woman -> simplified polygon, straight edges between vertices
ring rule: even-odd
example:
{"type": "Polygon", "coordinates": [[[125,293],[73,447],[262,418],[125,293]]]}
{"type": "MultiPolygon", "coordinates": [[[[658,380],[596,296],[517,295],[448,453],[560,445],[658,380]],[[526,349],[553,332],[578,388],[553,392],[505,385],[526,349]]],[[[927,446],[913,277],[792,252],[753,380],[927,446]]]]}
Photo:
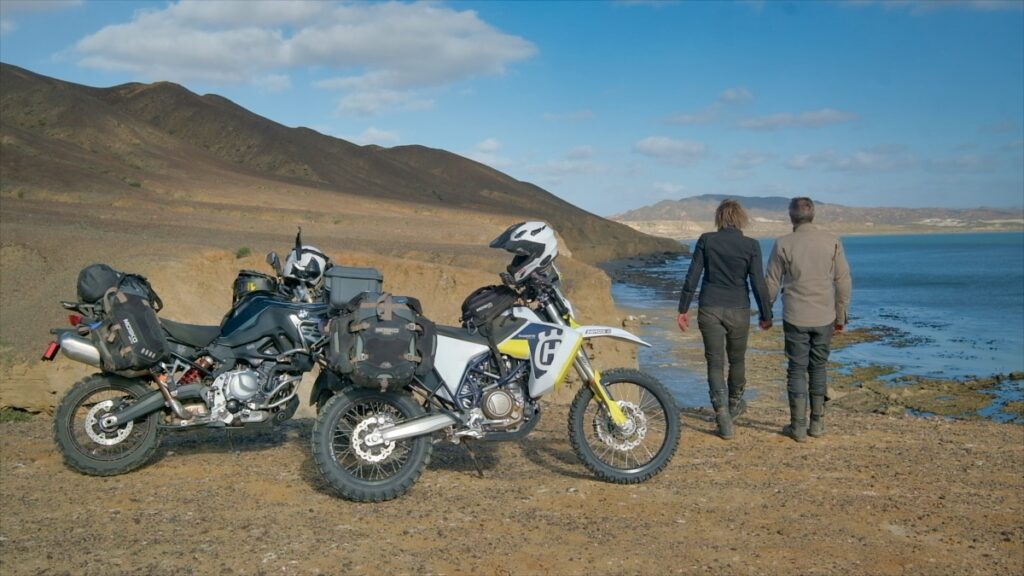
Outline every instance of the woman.
{"type": "Polygon", "coordinates": [[[733,420],[746,409],[742,396],[745,385],[745,355],[750,325],[750,301],[748,287],[753,290],[759,311],[761,329],[769,329],[773,323],[768,290],[766,286],[759,242],[743,235],[742,230],[748,223],[748,218],[739,201],[728,199],[721,202],[715,213],[716,232],[705,233],[697,241],[678,307],[678,324],[683,333],[689,329],[688,309],[696,291],[698,281],[703,274],[699,300],[698,325],[704,342],[710,397],[716,416],[719,435],[725,440],[733,437],[733,420]],[[727,382],[723,373],[726,357],[729,365],[727,382]]]}

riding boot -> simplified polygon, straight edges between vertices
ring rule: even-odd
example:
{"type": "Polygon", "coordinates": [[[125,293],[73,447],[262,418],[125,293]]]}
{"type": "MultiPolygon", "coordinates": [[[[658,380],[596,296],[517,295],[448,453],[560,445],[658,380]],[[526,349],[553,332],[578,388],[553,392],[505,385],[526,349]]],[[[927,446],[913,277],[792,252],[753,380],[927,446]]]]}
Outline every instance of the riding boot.
{"type": "Polygon", "coordinates": [[[734,434],[732,416],[731,416],[727,407],[723,406],[716,409],[716,417],[718,428],[718,435],[725,440],[732,439],[734,434]]]}
{"type": "Polygon", "coordinates": [[[746,402],[740,397],[734,398],[730,396],[729,403],[729,413],[734,420],[744,413],[747,407],[746,402]]]}
{"type": "Polygon", "coordinates": [[[810,423],[808,431],[808,435],[817,438],[825,435],[825,428],[823,419],[825,398],[823,395],[811,395],[810,400],[810,423]]]}
{"type": "Polygon", "coordinates": [[[789,401],[791,416],[791,423],[783,428],[782,433],[790,437],[798,442],[805,442],[807,437],[807,396],[800,394],[801,395],[789,393],[789,401]]]}

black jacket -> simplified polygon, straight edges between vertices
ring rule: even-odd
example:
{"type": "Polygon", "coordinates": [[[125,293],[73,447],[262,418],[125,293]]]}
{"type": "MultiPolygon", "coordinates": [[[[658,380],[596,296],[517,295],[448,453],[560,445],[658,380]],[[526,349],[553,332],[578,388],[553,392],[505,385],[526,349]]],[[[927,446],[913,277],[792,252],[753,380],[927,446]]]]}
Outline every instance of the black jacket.
{"type": "Polygon", "coordinates": [[[697,241],[688,273],[681,294],[678,310],[681,314],[688,310],[703,272],[703,280],[700,291],[700,306],[730,308],[750,308],[748,287],[754,294],[762,321],[772,318],[769,294],[765,281],[760,246],[756,240],[745,236],[740,230],[733,228],[724,228],[716,232],[705,233],[697,241]]]}

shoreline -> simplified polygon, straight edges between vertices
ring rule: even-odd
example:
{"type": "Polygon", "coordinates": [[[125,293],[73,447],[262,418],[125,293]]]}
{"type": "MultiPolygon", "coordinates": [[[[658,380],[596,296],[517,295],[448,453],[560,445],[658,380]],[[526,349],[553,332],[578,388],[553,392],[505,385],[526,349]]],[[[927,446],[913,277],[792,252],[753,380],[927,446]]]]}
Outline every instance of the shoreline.
{"type": "MultiPolygon", "coordinates": [[[[982,375],[943,378],[917,375],[887,364],[835,360],[835,352],[859,344],[878,343],[913,347],[901,341],[899,332],[888,326],[872,325],[852,329],[837,335],[833,341],[829,372],[830,407],[859,413],[906,414],[918,417],[940,417],[967,420],[981,419],[1001,423],[1024,424],[1024,372],[993,373],[982,375]]],[[[640,257],[614,261],[600,267],[611,277],[616,306],[636,321],[630,326],[641,337],[663,350],[646,354],[648,363],[640,368],[654,373],[667,382],[686,406],[700,408],[708,405],[703,350],[695,320],[697,305],[692,306],[690,312],[693,327],[685,334],[679,332],[675,324],[676,310],[669,308],[638,308],[615,298],[614,284],[619,283],[656,289],[677,289],[663,279],[643,272],[652,265],[666,262],[669,258],[640,257]]],[[[751,325],[747,359],[748,399],[767,406],[785,407],[785,378],[782,327],[780,321],[768,332],[751,325]]]]}

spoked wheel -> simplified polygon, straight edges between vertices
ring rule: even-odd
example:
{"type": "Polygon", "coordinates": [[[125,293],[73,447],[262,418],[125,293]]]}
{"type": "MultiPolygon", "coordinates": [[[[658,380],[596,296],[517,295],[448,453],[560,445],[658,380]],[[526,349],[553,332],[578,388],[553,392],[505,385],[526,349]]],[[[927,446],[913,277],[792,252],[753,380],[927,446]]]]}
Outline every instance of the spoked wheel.
{"type": "Polygon", "coordinates": [[[356,501],[382,501],[395,498],[405,493],[416,481],[428,463],[433,449],[430,434],[389,442],[374,442],[372,437],[379,428],[391,426],[424,414],[423,408],[407,395],[396,393],[383,393],[368,389],[347,388],[339,392],[326,403],[315,421],[312,437],[313,458],[325,479],[344,498],[356,501]]]}
{"type": "Polygon", "coordinates": [[[139,381],[108,374],[95,374],[76,383],[64,397],[55,412],[54,439],[68,466],[84,474],[99,476],[110,476],[128,472],[145,464],[155,451],[158,441],[157,422],[159,411],[115,427],[105,428],[102,423],[103,417],[136,401],[151,390],[139,381]]]}
{"type": "Polygon", "coordinates": [[[574,451],[584,464],[599,477],[608,481],[622,484],[642,482],[656,475],[669,463],[677,448],[680,434],[679,411],[673,399],[661,383],[653,377],[637,370],[615,369],[602,373],[601,380],[628,420],[623,426],[615,425],[603,404],[588,386],[580,389],[572,403],[569,415],[569,434],[574,451]]]}

